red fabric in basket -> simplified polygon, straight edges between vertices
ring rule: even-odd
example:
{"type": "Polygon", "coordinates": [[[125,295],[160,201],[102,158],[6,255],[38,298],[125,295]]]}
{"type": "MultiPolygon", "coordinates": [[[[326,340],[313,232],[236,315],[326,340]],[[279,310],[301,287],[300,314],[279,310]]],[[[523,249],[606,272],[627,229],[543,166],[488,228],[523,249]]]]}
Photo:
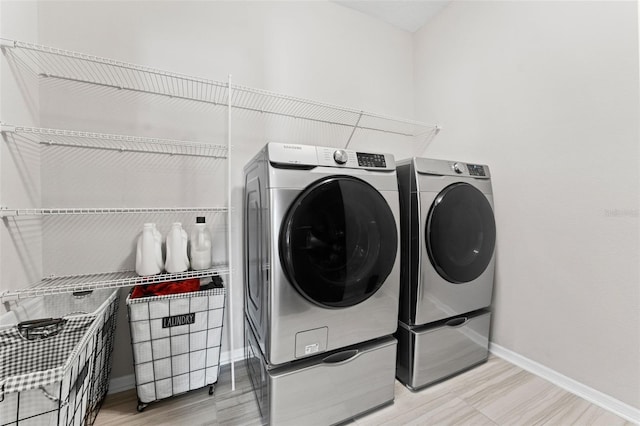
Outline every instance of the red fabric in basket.
{"type": "Polygon", "coordinates": [[[181,281],[152,284],[136,286],[131,294],[131,299],[143,297],[158,296],[182,293],[192,292],[200,290],[200,278],[194,278],[181,281]]]}

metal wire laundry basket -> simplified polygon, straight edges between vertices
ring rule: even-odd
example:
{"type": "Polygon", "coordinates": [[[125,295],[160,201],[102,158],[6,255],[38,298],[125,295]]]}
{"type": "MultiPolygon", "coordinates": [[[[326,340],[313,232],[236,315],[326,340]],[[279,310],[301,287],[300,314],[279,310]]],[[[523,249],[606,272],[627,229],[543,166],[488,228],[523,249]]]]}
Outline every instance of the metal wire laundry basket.
{"type": "Polygon", "coordinates": [[[209,386],[209,393],[213,394],[218,377],[219,362],[225,302],[225,289],[220,278],[216,276],[220,286],[214,288],[186,293],[137,298],[127,297],[126,301],[128,309],[138,398],[138,411],[142,411],[151,402],[189,391],[209,386]]]}
{"type": "Polygon", "coordinates": [[[16,306],[0,318],[5,325],[0,327],[0,425],[92,425],[108,388],[116,313],[118,308],[119,294],[117,290],[105,290],[80,294],[67,294],[37,298],[16,306]]]}

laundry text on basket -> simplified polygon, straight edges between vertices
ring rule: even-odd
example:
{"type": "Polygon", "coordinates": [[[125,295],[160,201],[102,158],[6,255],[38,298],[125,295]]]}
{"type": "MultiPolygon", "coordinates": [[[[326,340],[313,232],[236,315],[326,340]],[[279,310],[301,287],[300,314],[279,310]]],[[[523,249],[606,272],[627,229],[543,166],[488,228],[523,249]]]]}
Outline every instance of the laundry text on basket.
{"type": "Polygon", "coordinates": [[[177,326],[187,325],[195,323],[195,313],[188,313],[186,314],[166,317],[162,318],[162,328],[167,328],[177,326]]]}

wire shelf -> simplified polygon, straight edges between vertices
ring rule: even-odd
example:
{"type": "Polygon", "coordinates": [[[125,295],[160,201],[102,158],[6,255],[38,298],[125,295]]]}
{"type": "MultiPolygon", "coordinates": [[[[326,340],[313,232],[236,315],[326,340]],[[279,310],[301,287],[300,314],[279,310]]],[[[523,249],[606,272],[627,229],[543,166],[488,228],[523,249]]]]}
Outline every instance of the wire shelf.
{"type": "Polygon", "coordinates": [[[198,101],[218,105],[227,105],[228,84],[222,82],[185,75],[81,53],[64,50],[26,42],[0,39],[4,52],[39,76],[45,78],[53,78],[83,83],[87,83],[122,90],[168,96],[172,98],[198,101]]]}
{"type": "Polygon", "coordinates": [[[326,124],[343,126],[365,130],[370,130],[410,137],[415,137],[431,132],[435,129],[439,129],[438,125],[433,125],[421,122],[386,116],[361,110],[324,103],[290,96],[244,86],[232,85],[233,91],[231,99],[231,107],[255,112],[279,115],[295,119],[301,119],[326,124]]]}
{"type": "Polygon", "coordinates": [[[120,214],[138,214],[161,213],[190,213],[195,212],[226,213],[229,209],[225,207],[171,207],[149,208],[49,208],[32,208],[14,209],[6,207],[0,207],[0,217],[25,216],[47,216],[70,215],[97,215],[120,214]]]}
{"type": "Polygon", "coordinates": [[[28,127],[21,127],[4,124],[0,124],[0,131],[6,135],[10,134],[33,143],[45,145],[67,146],[98,149],[115,150],[123,152],[138,152],[205,157],[219,158],[223,159],[227,158],[227,147],[222,145],[210,144],[198,142],[167,139],[150,138],[122,135],[55,129],[28,127]]]}
{"type": "Polygon", "coordinates": [[[44,78],[53,78],[102,86],[143,93],[149,93],[225,106],[246,111],[263,114],[269,114],[350,128],[375,131],[410,137],[419,137],[440,130],[440,126],[392,117],[341,106],[304,99],[239,85],[232,86],[228,83],[180,74],[95,56],[29,43],[4,39],[0,39],[0,44],[4,53],[28,68],[35,74],[44,78]]]}
{"type": "Polygon", "coordinates": [[[82,275],[75,275],[55,277],[47,277],[27,288],[14,291],[6,291],[0,294],[0,299],[3,303],[9,301],[41,296],[102,289],[126,287],[136,285],[151,284],[181,280],[192,278],[202,278],[214,275],[224,275],[230,272],[228,265],[219,264],[205,270],[189,271],[178,273],[167,273],[150,276],[139,276],[133,271],[129,271],[82,275]]]}

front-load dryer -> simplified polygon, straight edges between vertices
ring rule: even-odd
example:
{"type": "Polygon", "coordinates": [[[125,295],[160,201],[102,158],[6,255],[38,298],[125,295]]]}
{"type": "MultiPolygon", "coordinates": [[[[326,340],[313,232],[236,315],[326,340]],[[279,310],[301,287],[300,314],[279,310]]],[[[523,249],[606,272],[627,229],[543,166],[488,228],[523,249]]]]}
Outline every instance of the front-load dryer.
{"type": "Polygon", "coordinates": [[[414,158],[398,162],[397,169],[401,203],[402,250],[400,321],[409,326],[429,323],[487,307],[491,304],[494,276],[496,229],[493,210],[493,199],[489,168],[485,165],[421,158],[414,158]]]}
{"type": "Polygon", "coordinates": [[[268,365],[277,365],[362,342],[393,334],[397,327],[400,267],[399,262],[399,204],[395,162],[392,155],[371,153],[312,146],[269,143],[245,166],[244,221],[245,314],[268,365]]]}
{"type": "Polygon", "coordinates": [[[486,361],[488,352],[491,312],[487,308],[491,303],[494,274],[496,231],[489,168],[483,165],[419,158],[398,162],[398,176],[401,210],[401,297],[398,329],[395,335],[398,340],[396,377],[410,389],[415,390],[439,381],[486,361]]]}

